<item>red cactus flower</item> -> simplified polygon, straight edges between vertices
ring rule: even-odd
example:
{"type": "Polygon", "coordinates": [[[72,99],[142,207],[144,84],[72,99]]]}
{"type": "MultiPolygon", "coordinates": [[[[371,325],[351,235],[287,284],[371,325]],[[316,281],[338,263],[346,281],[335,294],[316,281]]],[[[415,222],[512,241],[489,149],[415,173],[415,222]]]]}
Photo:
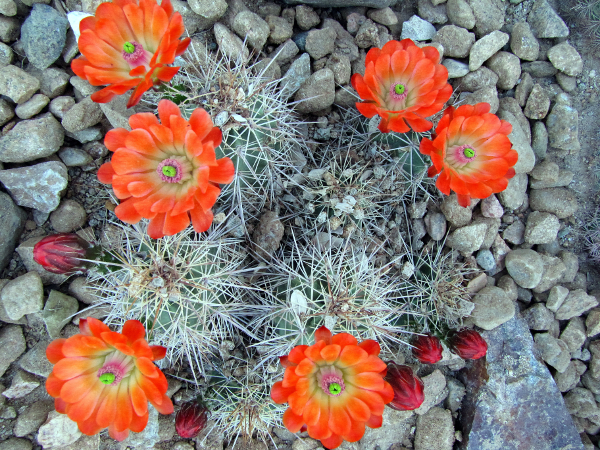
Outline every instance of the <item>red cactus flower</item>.
{"type": "Polygon", "coordinates": [[[191,401],[184,404],[176,414],[175,425],[177,433],[182,437],[188,439],[196,437],[205,426],[208,420],[208,411],[206,407],[198,401],[191,401]]]}
{"type": "Polygon", "coordinates": [[[430,45],[419,49],[410,38],[399,41],[390,41],[381,48],[372,48],[367,54],[365,64],[365,75],[354,74],[351,80],[353,86],[364,103],[356,103],[357,109],[368,118],[378,115],[382,118],[379,128],[384,133],[391,131],[404,133],[410,130],[421,132],[429,130],[433,125],[426,118],[439,112],[452,93],[452,88],[448,81],[448,70],[439,63],[440,59],[439,51],[430,45]]]}
{"type": "Polygon", "coordinates": [[[515,175],[514,166],[519,158],[508,137],[512,130],[510,123],[499,119],[496,115],[489,113],[490,107],[489,103],[480,103],[476,105],[462,105],[456,109],[448,107],[436,128],[434,141],[424,138],[420,144],[420,152],[431,157],[434,166],[429,168],[428,175],[432,177],[439,173],[436,185],[442,193],[449,195],[451,190],[456,192],[459,204],[464,207],[469,206],[471,198],[483,199],[506,189],[509,179],[515,175]]]}
{"type": "Polygon", "coordinates": [[[337,448],[343,441],[356,442],[364,435],[365,427],[381,428],[384,406],[393,399],[392,387],[384,380],[386,365],[378,356],[380,352],[380,345],[371,339],[359,343],[351,334],[341,333],[334,335],[325,327],[321,327],[315,333],[316,342],[313,346],[298,345],[286,356],[280,358],[282,365],[286,368],[283,380],[274,384],[271,391],[271,397],[278,404],[289,403],[289,407],[283,415],[283,423],[291,432],[296,433],[306,426],[310,436],[321,441],[322,445],[329,449],[337,448]]]}
{"type": "Polygon", "coordinates": [[[114,154],[111,161],[102,165],[98,172],[98,178],[102,183],[111,184],[116,196],[123,201],[114,209],[117,217],[127,223],[137,223],[143,218],[149,219],[148,235],[153,238],[176,234],[184,229],[192,222],[194,229],[198,232],[206,231],[211,225],[213,218],[212,208],[221,192],[219,184],[231,183],[234,176],[234,166],[229,158],[216,159],[215,149],[222,141],[221,131],[213,125],[208,113],[200,108],[194,110],[188,121],[183,118],[178,107],[171,101],[161,100],[158,105],[159,121],[153,114],[147,113],[134,114],[128,119],[133,131],[120,128],[110,130],[106,135],[105,144],[114,154]]]}
{"type": "Polygon", "coordinates": [[[44,267],[44,269],[50,272],[60,274],[72,274],[78,272],[85,272],[87,269],[87,263],[81,260],[86,258],[91,247],[89,243],[76,234],[72,233],[70,234],[56,234],[48,236],[36,243],[33,250],[33,257],[36,262],[44,267]]]}
{"type": "Polygon", "coordinates": [[[107,325],[94,318],[86,318],[79,321],[80,333],[65,339],[56,339],[47,346],[46,357],[55,366],[46,381],[46,388],[50,396],[55,397],[55,409],[77,423],[80,431],[87,435],[94,435],[108,427],[109,435],[120,442],[127,437],[130,431],[140,432],[146,427],[149,415],[148,401],[162,414],[172,414],[174,405],[166,394],[168,386],[166,378],[153,362],[166,356],[166,348],[159,346],[149,346],[145,339],[145,329],[138,320],[126,321],[121,333],[111,331],[107,325]]]}
{"type": "Polygon", "coordinates": [[[414,374],[410,367],[403,365],[399,365],[389,360],[387,366],[388,370],[385,379],[392,387],[394,394],[393,400],[387,405],[394,409],[405,411],[417,409],[421,406],[424,400],[424,385],[422,380],[414,374]]]}
{"type": "Polygon", "coordinates": [[[452,335],[449,342],[451,350],[463,359],[479,359],[486,355],[488,346],[486,342],[478,332],[472,329],[464,329],[452,335]]]}
{"type": "Polygon", "coordinates": [[[173,10],[170,0],[164,0],[159,4],[154,0],[114,0],[99,5],[94,16],[83,19],[80,23],[79,49],[83,56],[72,61],[71,67],[75,74],[84,79],[94,86],[109,85],[91,96],[92,100],[99,103],[107,103],[116,95],[120,95],[135,87],[126,107],[136,106],[144,92],[154,85],[171,80],[180,67],[168,67],[173,63],[176,56],[182,55],[190,43],[190,38],[178,40],[185,31],[182,16],[173,10]]]}
{"type": "Polygon", "coordinates": [[[436,363],[442,359],[442,351],[443,351],[440,339],[432,335],[420,335],[415,337],[412,343],[412,355],[422,363],[428,364],[432,364],[436,363]]]}

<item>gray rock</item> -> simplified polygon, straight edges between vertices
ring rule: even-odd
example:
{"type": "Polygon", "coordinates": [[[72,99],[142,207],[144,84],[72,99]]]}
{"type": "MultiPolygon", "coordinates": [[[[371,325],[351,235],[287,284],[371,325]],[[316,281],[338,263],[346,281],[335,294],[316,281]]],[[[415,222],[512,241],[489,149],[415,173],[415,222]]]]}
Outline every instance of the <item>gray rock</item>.
{"type": "Polygon", "coordinates": [[[585,322],[586,328],[586,334],[589,338],[595,336],[600,333],[600,309],[594,308],[588,312],[588,315],[585,322]]]}
{"type": "Polygon", "coordinates": [[[293,57],[297,55],[299,51],[298,47],[294,41],[289,39],[277,47],[269,56],[269,58],[273,59],[277,64],[282,65],[287,63],[291,61],[293,57]]]}
{"type": "Polygon", "coordinates": [[[470,30],[475,26],[476,20],[472,9],[466,0],[448,0],[447,3],[446,10],[449,21],[453,24],[470,30]]]}
{"type": "Polygon", "coordinates": [[[284,18],[271,15],[268,15],[265,20],[269,27],[270,31],[268,39],[270,43],[276,44],[280,44],[286,41],[292,37],[293,33],[293,25],[284,18]]]}
{"type": "Polygon", "coordinates": [[[499,110],[507,111],[511,113],[515,118],[519,124],[520,128],[525,134],[528,144],[531,144],[531,132],[529,120],[524,115],[521,107],[516,99],[512,97],[504,97],[499,100],[499,110]]]}
{"type": "Polygon", "coordinates": [[[8,264],[11,258],[24,226],[27,216],[25,212],[20,208],[16,206],[10,196],[3,192],[0,192],[0,270],[3,270],[8,264]]]}
{"type": "Polygon", "coordinates": [[[506,209],[514,210],[520,207],[523,203],[525,201],[528,182],[528,176],[524,173],[517,173],[514,177],[509,180],[507,188],[498,194],[499,200],[506,209]]]}
{"type": "Polygon", "coordinates": [[[40,89],[41,93],[47,96],[48,98],[53,99],[63,94],[68,84],[70,77],[64,70],[55,67],[51,67],[44,70],[41,75],[41,84],[40,89]]]}
{"type": "Polygon", "coordinates": [[[537,303],[523,312],[523,319],[527,322],[529,329],[539,331],[546,331],[551,329],[554,323],[554,315],[551,311],[547,309],[545,305],[541,303],[537,303]]]}
{"type": "Polygon", "coordinates": [[[580,315],[592,308],[598,306],[598,301],[595,296],[587,295],[583,289],[577,289],[570,292],[562,304],[558,309],[555,314],[556,319],[561,320],[567,320],[580,315]]]}
{"type": "Polygon", "coordinates": [[[257,255],[265,260],[269,260],[278,248],[283,237],[284,229],[283,225],[276,212],[266,211],[261,217],[259,224],[255,230],[253,236],[253,241],[257,255]]]}
{"type": "Polygon", "coordinates": [[[495,240],[498,234],[499,229],[501,222],[501,220],[497,218],[487,218],[479,215],[475,217],[471,225],[473,225],[481,223],[485,224],[487,228],[481,248],[484,249],[488,249],[495,244],[495,240]]]}
{"type": "Polygon", "coordinates": [[[508,297],[512,301],[516,301],[518,298],[518,290],[519,288],[511,277],[507,275],[505,275],[500,278],[496,284],[496,286],[504,290],[508,297]]]}
{"type": "Polygon", "coordinates": [[[304,5],[298,5],[295,9],[295,17],[296,23],[301,30],[307,31],[317,26],[321,21],[319,16],[314,9],[308,6],[304,5]]]}
{"type": "Polygon", "coordinates": [[[28,435],[37,431],[40,426],[45,422],[50,412],[54,410],[54,400],[40,400],[30,405],[17,419],[14,429],[14,435],[18,437],[23,437],[28,435]]]}
{"type": "Polygon", "coordinates": [[[591,376],[597,379],[600,379],[600,340],[594,340],[589,343],[589,350],[591,354],[591,359],[589,367],[589,372],[591,376]]]}
{"type": "Polygon", "coordinates": [[[49,295],[43,310],[41,316],[46,326],[49,336],[54,339],[58,338],[62,329],[78,311],[78,303],[76,299],[54,290],[52,290],[49,295]]]}
{"type": "Polygon", "coordinates": [[[67,96],[59,96],[51,101],[49,108],[50,112],[56,117],[62,120],[66,112],[75,105],[75,101],[73,97],[67,96]]]}
{"type": "Polygon", "coordinates": [[[32,450],[33,447],[31,442],[26,439],[21,439],[12,437],[7,440],[0,443],[0,450],[32,450]]]}
{"type": "Polygon", "coordinates": [[[424,219],[425,224],[427,232],[432,239],[438,241],[442,239],[445,235],[446,231],[446,220],[444,214],[432,212],[428,212],[424,219]]]}
{"type": "Polygon", "coordinates": [[[38,69],[43,70],[47,68],[51,65],[60,57],[66,42],[66,34],[69,24],[66,18],[60,14],[53,8],[47,5],[37,3],[33,5],[31,13],[24,23],[21,29],[21,40],[26,55],[30,63],[38,69]]]}
{"type": "Polygon", "coordinates": [[[25,102],[30,99],[35,92],[40,88],[40,81],[23,70],[13,65],[9,65],[2,68],[0,72],[0,95],[3,95],[9,98],[15,103],[20,104],[25,102]]]}
{"type": "Polygon", "coordinates": [[[573,193],[569,189],[561,188],[549,188],[547,189],[540,189],[532,190],[530,194],[530,206],[532,210],[552,213],[560,219],[566,218],[574,214],[578,207],[577,201],[573,193]]]}
{"type": "Polygon", "coordinates": [[[544,265],[544,269],[541,282],[532,290],[536,293],[544,292],[555,286],[562,278],[566,270],[565,266],[560,258],[543,254],[541,255],[544,265]]]}
{"type": "Polygon", "coordinates": [[[70,132],[66,132],[66,136],[76,140],[83,144],[90,142],[99,140],[103,138],[104,134],[103,129],[99,126],[93,126],[77,132],[72,133],[70,132]]]}
{"type": "Polygon", "coordinates": [[[84,207],[74,200],[67,199],[62,201],[57,209],[50,214],[50,222],[55,231],[62,233],[69,233],[78,229],[82,228],[85,223],[87,217],[84,207]]]}
{"type": "Polygon", "coordinates": [[[7,133],[0,138],[0,161],[5,162],[28,162],[54,154],[64,142],[64,132],[59,122],[50,114],[47,113],[34,119],[21,121],[7,133]]]}
{"type": "Polygon", "coordinates": [[[3,67],[8,65],[12,63],[13,57],[13,52],[11,47],[5,44],[0,42],[0,67],[3,67]]]}
{"type": "Polygon", "coordinates": [[[466,226],[457,229],[449,235],[446,241],[446,245],[464,254],[470,254],[480,249],[482,245],[488,228],[484,222],[466,226]]]}
{"type": "Polygon", "coordinates": [[[577,417],[586,418],[598,415],[598,408],[593,395],[589,390],[582,388],[575,388],[565,396],[565,404],[570,413],[577,417]]]}
{"type": "Polygon", "coordinates": [[[553,214],[544,212],[534,211],[528,217],[524,236],[525,240],[528,244],[545,244],[553,242],[556,238],[560,227],[559,219],[553,214]]]}
{"type": "Polygon", "coordinates": [[[282,94],[284,98],[288,98],[297,92],[300,88],[311,76],[310,57],[308,53],[304,53],[297,59],[293,62],[280,83],[282,90],[282,94]]]}
{"type": "Polygon", "coordinates": [[[332,70],[334,74],[335,83],[338,85],[345,85],[350,82],[351,70],[351,66],[349,58],[345,55],[337,54],[333,54],[327,61],[326,66],[332,70]]]}
{"type": "Polygon", "coordinates": [[[47,421],[39,429],[37,437],[37,442],[45,448],[62,447],[69,445],[77,441],[82,435],[78,428],[77,423],[69,419],[67,415],[59,413],[55,411],[51,411],[48,415],[47,421]]]}
{"type": "Polygon", "coordinates": [[[12,106],[5,100],[1,98],[0,99],[0,126],[4,125],[6,123],[11,119],[14,117],[14,111],[12,106]]]}
{"type": "Polygon", "coordinates": [[[533,78],[530,74],[526,72],[522,72],[520,81],[516,87],[515,92],[515,99],[518,103],[520,107],[525,107],[528,98],[533,88],[534,84],[533,78]]]}
{"type": "Polygon", "coordinates": [[[492,331],[484,331],[482,335],[488,344],[487,358],[473,361],[461,375],[467,394],[462,403],[460,417],[463,433],[463,448],[470,450],[489,450],[529,448],[551,449],[566,448],[581,449],[576,444],[579,437],[554,381],[545,365],[539,362],[534,352],[532,338],[525,322],[522,318],[516,317],[492,331]],[[502,419],[511,416],[510,420],[502,419]],[[547,433],[550,428],[553,432],[547,433]]]}
{"type": "Polygon", "coordinates": [[[569,76],[577,76],[582,72],[583,66],[583,61],[577,50],[566,42],[563,42],[549,49],[547,54],[548,58],[555,68],[569,76]]]}
{"type": "Polygon", "coordinates": [[[248,10],[245,10],[238,13],[235,17],[233,24],[234,31],[252,48],[258,51],[260,51],[268,39],[270,32],[269,24],[258,15],[248,10]]]}
{"type": "Polygon", "coordinates": [[[451,450],[455,439],[454,432],[454,427],[451,412],[442,408],[432,408],[428,413],[422,416],[418,417],[417,421],[414,446],[416,450],[451,450]]]}
{"type": "MultiPolygon", "coordinates": [[[[46,359],[46,349],[50,341],[41,340],[22,357],[18,363],[19,367],[28,372],[45,378],[49,376],[54,366],[46,359]]],[[[25,347],[23,347],[24,352],[25,347]]]]}
{"type": "Polygon", "coordinates": [[[495,87],[498,81],[498,76],[492,71],[486,67],[483,66],[461,78],[458,87],[463,90],[470,92],[476,91],[484,87],[495,87]]]}
{"type": "Polygon", "coordinates": [[[51,212],[58,207],[61,195],[67,187],[68,176],[66,167],[61,163],[53,161],[15,169],[0,170],[0,182],[4,185],[18,205],[34,208],[43,212],[51,212]]]}
{"type": "Polygon", "coordinates": [[[188,2],[179,0],[171,0],[174,11],[180,13],[183,19],[184,26],[186,31],[189,35],[193,35],[196,31],[204,29],[213,24],[202,17],[196,14],[191,8],[188,2]]]}
{"type": "Polygon", "coordinates": [[[467,29],[452,25],[446,25],[438,30],[437,34],[433,37],[432,42],[440,43],[444,49],[444,56],[449,57],[464,58],[468,56],[472,46],[475,42],[475,33],[470,33],[467,29]]]}
{"type": "Polygon", "coordinates": [[[528,16],[527,20],[537,38],[563,38],[569,36],[569,30],[565,23],[549,4],[546,0],[536,0],[528,16]]]}
{"type": "Polygon", "coordinates": [[[552,336],[548,333],[537,333],[535,337],[536,348],[539,350],[541,358],[549,365],[555,368],[559,372],[564,372],[568,367],[570,360],[570,353],[567,345],[563,341],[552,336]]]}
{"type": "Polygon", "coordinates": [[[93,102],[90,97],[86,97],[81,101],[73,106],[63,114],[62,125],[66,131],[72,133],[78,132],[98,124],[104,117],[103,113],[98,103],[93,102]]]}
{"type": "Polygon", "coordinates": [[[432,24],[416,15],[413,15],[410,19],[402,24],[402,28],[401,39],[411,39],[414,41],[420,41],[431,40],[436,34],[436,29],[432,24]]]}
{"type": "Polygon", "coordinates": [[[539,54],[539,43],[535,37],[528,23],[526,22],[519,22],[514,25],[511,35],[510,44],[512,52],[521,59],[527,61],[536,61],[539,54]]]}
{"type": "Polygon", "coordinates": [[[5,16],[15,16],[17,13],[17,7],[16,3],[12,0],[4,0],[0,1],[0,14],[4,15],[5,16]]]}
{"type": "Polygon", "coordinates": [[[535,84],[528,98],[526,106],[524,112],[525,116],[531,119],[541,119],[545,118],[548,112],[550,105],[550,100],[544,90],[539,84],[535,84]]]}
{"type": "MultiPolygon", "coordinates": [[[[326,18],[323,22],[323,28],[332,28],[336,31],[337,37],[335,42],[336,48],[335,52],[341,54],[348,56],[351,62],[358,61],[360,56],[359,50],[352,35],[343,28],[340,23],[332,19],[326,18]]],[[[363,53],[363,58],[367,55],[363,53]]],[[[363,65],[363,71],[364,69],[364,63],[363,65]]]]}
{"type": "Polygon", "coordinates": [[[468,0],[476,19],[475,31],[478,37],[482,37],[502,28],[504,24],[505,16],[506,4],[499,0],[468,0]]]}
{"type": "Polygon", "coordinates": [[[158,411],[153,406],[149,405],[148,407],[149,413],[149,417],[148,424],[144,430],[140,433],[130,433],[129,437],[124,440],[123,443],[131,448],[140,449],[152,449],[156,443],[158,443],[160,439],[159,434],[159,422],[158,411]]]}
{"type": "Polygon", "coordinates": [[[486,65],[489,68],[497,74],[499,78],[497,85],[499,88],[507,90],[513,89],[516,85],[521,73],[520,61],[518,57],[508,52],[500,51],[487,60],[486,65]]]}
{"type": "Polygon", "coordinates": [[[35,272],[29,272],[10,281],[4,286],[0,292],[0,301],[8,317],[12,320],[19,320],[25,315],[40,311],[44,307],[43,299],[44,295],[41,277],[35,272]]]}
{"type": "Polygon", "coordinates": [[[558,72],[556,75],[556,78],[559,85],[565,92],[571,92],[575,90],[577,86],[577,78],[567,75],[562,72],[558,72]]]}
{"type": "Polygon", "coordinates": [[[500,118],[509,122],[512,126],[512,130],[508,137],[513,145],[513,149],[518,152],[519,158],[514,167],[514,169],[517,174],[530,172],[535,165],[535,155],[526,134],[522,129],[518,121],[514,115],[506,110],[502,110],[497,114],[500,118]]]}
{"type": "Polygon", "coordinates": [[[578,152],[580,148],[580,144],[578,138],[578,113],[576,109],[570,106],[561,104],[556,104],[547,118],[546,123],[549,138],[549,142],[551,146],[573,153],[578,152]]]}
{"type": "MultiPolygon", "coordinates": [[[[411,438],[411,429],[414,429],[416,417],[412,411],[397,411],[390,408],[385,408],[383,412],[383,423],[382,427],[373,429],[367,427],[365,433],[360,442],[362,449],[370,449],[374,448],[378,445],[382,448],[391,449],[394,444],[411,438]]],[[[301,441],[296,439],[295,442],[301,441]]]]}
{"type": "Polygon", "coordinates": [[[550,290],[546,303],[547,308],[555,313],[559,309],[562,304],[567,297],[569,293],[568,289],[562,286],[553,286],[550,290]]]}
{"type": "Polygon", "coordinates": [[[189,0],[188,3],[193,12],[199,15],[203,20],[201,28],[208,28],[225,14],[228,6],[226,0],[189,0]]]}
{"type": "Polygon", "coordinates": [[[95,290],[93,288],[87,281],[86,277],[74,277],[69,285],[68,290],[69,294],[76,298],[83,303],[90,305],[99,302],[100,298],[95,294],[95,290]]]}
{"type": "Polygon", "coordinates": [[[77,148],[68,147],[64,147],[57,153],[62,162],[68,167],[76,167],[85,166],[93,163],[93,159],[89,154],[82,150],[77,148]]]}
{"type": "Polygon", "coordinates": [[[532,148],[537,158],[542,159],[546,157],[547,150],[548,144],[548,134],[545,125],[540,121],[534,123],[532,131],[532,148]]]}
{"type": "Polygon", "coordinates": [[[547,61],[535,61],[533,62],[526,62],[521,65],[521,69],[523,73],[529,73],[532,77],[537,78],[547,78],[556,75],[557,70],[552,64],[547,61]]]}
{"type": "Polygon", "coordinates": [[[16,40],[19,36],[20,22],[17,18],[0,16],[0,41],[5,43],[9,43],[16,40]]]}
{"type": "Polygon", "coordinates": [[[48,97],[42,94],[35,94],[34,96],[24,103],[20,104],[15,108],[15,112],[18,117],[22,119],[28,119],[34,116],[40,112],[50,101],[48,97]]]}
{"type": "Polygon", "coordinates": [[[484,217],[493,218],[500,218],[504,215],[504,211],[499,201],[493,193],[491,196],[486,198],[481,201],[481,212],[484,217]]]}
{"type": "Polygon", "coordinates": [[[469,55],[469,68],[472,72],[477,69],[487,60],[503,47],[509,41],[509,35],[499,31],[494,31],[489,34],[476,41],[471,48],[469,55]]]}
{"type": "Polygon", "coordinates": [[[225,25],[219,23],[215,23],[214,28],[215,39],[220,51],[226,56],[235,60],[240,58],[245,62],[249,56],[249,51],[244,45],[241,39],[230,31],[225,25]]]}
{"type": "Polygon", "coordinates": [[[448,390],[446,386],[446,380],[442,372],[438,369],[437,369],[429,375],[422,377],[422,379],[424,386],[423,390],[425,398],[421,406],[413,411],[418,415],[421,416],[427,413],[430,409],[439,404],[448,396],[448,390]]]}
{"type": "Polygon", "coordinates": [[[379,45],[379,31],[376,24],[369,19],[367,19],[359,28],[354,39],[356,44],[360,48],[368,48],[379,45]]]}
{"type": "Polygon", "coordinates": [[[487,249],[483,249],[478,251],[476,259],[478,265],[483,269],[487,271],[493,271],[496,267],[496,262],[493,255],[491,251],[487,249]]]}
{"type": "Polygon", "coordinates": [[[570,352],[573,353],[580,351],[586,339],[586,334],[584,325],[583,320],[579,317],[573,317],[560,335],[560,339],[564,341],[569,349],[570,352]]]}
{"type": "Polygon", "coordinates": [[[517,249],[509,252],[505,259],[506,269],[515,282],[520,286],[528,289],[535,288],[541,280],[543,272],[543,261],[540,255],[535,251],[528,249],[517,249]]]}
{"type": "Polygon", "coordinates": [[[572,283],[574,280],[578,271],[579,267],[578,257],[573,253],[565,251],[561,251],[559,255],[564,264],[566,268],[566,271],[561,280],[562,283],[572,283]]]}
{"type": "Polygon", "coordinates": [[[295,95],[296,109],[298,112],[305,113],[316,112],[324,109],[332,105],[335,99],[335,84],[333,72],[328,68],[324,68],[312,74],[307,81],[303,84],[295,95]]]}
{"type": "Polygon", "coordinates": [[[441,210],[446,219],[451,223],[451,225],[458,228],[466,225],[470,223],[472,218],[472,210],[476,203],[472,201],[471,205],[469,207],[465,208],[459,205],[456,194],[453,191],[450,196],[444,196],[442,201],[441,210]]]}
{"type": "Polygon", "coordinates": [[[318,60],[333,52],[335,48],[335,40],[337,35],[334,29],[329,27],[318,30],[313,30],[309,31],[306,40],[306,44],[305,46],[306,50],[313,59],[318,60]]]}
{"type": "Polygon", "coordinates": [[[388,7],[384,8],[378,9],[372,9],[367,12],[367,16],[372,20],[377,23],[381,24],[385,26],[392,26],[398,24],[398,18],[392,9],[388,7]]]}
{"type": "Polygon", "coordinates": [[[472,300],[475,305],[475,307],[471,314],[474,324],[486,330],[494,329],[514,317],[515,311],[515,307],[514,302],[510,300],[503,289],[493,286],[488,286],[476,293],[472,300]]]}
{"type": "Polygon", "coordinates": [[[325,8],[329,7],[336,8],[350,7],[355,6],[373,8],[383,8],[391,5],[395,2],[392,0],[286,0],[286,4],[299,4],[297,3],[312,5],[310,6],[325,8]]]}
{"type": "Polygon", "coordinates": [[[2,377],[12,362],[14,362],[26,349],[26,343],[20,326],[16,325],[5,325],[0,331],[0,346],[3,350],[0,354],[0,375],[2,377]]]}
{"type": "Polygon", "coordinates": [[[467,64],[450,58],[445,58],[442,63],[448,70],[448,78],[450,79],[462,77],[469,73],[469,69],[467,64]]]}
{"type": "Polygon", "coordinates": [[[1,393],[4,397],[12,399],[17,398],[21,398],[27,395],[40,385],[40,383],[37,378],[30,374],[24,371],[18,370],[14,376],[12,380],[10,388],[1,393]]]}
{"type": "Polygon", "coordinates": [[[503,239],[513,244],[518,245],[522,244],[524,241],[525,225],[520,221],[516,221],[505,229],[502,234],[503,239]]]}
{"type": "Polygon", "coordinates": [[[431,0],[418,0],[417,4],[418,8],[418,15],[425,20],[433,24],[443,24],[447,22],[448,18],[446,12],[446,4],[444,3],[438,5],[434,5],[431,0]]]}
{"type": "Polygon", "coordinates": [[[581,374],[587,369],[584,363],[580,361],[576,360],[572,360],[569,364],[567,368],[564,373],[557,372],[554,376],[555,381],[559,390],[564,393],[569,391],[575,388],[579,382],[581,374]]]}
{"type": "Polygon", "coordinates": [[[470,94],[464,93],[461,94],[459,99],[464,101],[465,104],[469,104],[474,105],[478,103],[484,102],[490,104],[490,113],[494,114],[498,111],[499,105],[498,93],[495,86],[486,86],[470,94]]]}

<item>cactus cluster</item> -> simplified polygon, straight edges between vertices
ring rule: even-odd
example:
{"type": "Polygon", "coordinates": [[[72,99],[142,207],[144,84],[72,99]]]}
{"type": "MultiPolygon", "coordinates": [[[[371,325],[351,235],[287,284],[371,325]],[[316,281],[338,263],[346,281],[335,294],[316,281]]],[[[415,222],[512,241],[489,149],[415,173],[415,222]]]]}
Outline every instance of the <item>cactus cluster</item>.
{"type": "Polygon", "coordinates": [[[600,48],[600,0],[578,0],[574,7],[574,9],[584,20],[586,30],[592,40],[594,48],[596,49],[600,48]]]}

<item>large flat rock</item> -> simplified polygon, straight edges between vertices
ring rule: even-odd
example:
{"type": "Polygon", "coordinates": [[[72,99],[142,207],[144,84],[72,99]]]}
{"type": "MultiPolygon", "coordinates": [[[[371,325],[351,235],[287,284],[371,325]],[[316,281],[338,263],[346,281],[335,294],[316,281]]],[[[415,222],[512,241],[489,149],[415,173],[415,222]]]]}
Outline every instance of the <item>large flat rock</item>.
{"type": "Polygon", "coordinates": [[[520,316],[516,316],[493,330],[481,332],[488,344],[487,357],[469,363],[461,373],[467,394],[462,404],[460,419],[463,427],[463,437],[462,448],[466,450],[541,450],[545,449],[584,450],[581,439],[565,406],[563,398],[546,366],[534,352],[533,340],[526,322],[520,316]]]}

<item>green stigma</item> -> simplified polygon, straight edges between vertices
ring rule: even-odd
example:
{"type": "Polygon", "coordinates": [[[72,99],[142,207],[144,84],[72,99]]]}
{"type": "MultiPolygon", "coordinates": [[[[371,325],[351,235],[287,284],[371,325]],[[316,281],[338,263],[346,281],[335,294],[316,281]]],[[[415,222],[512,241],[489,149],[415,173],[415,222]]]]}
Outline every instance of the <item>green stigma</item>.
{"type": "Polygon", "coordinates": [[[404,85],[400,84],[396,84],[394,88],[395,93],[399,95],[401,95],[405,92],[405,88],[404,85]]]}
{"type": "Polygon", "coordinates": [[[175,167],[167,165],[166,165],[162,167],[162,173],[167,177],[172,178],[176,176],[177,175],[177,171],[175,167]]]}
{"type": "Polygon", "coordinates": [[[476,155],[475,154],[474,150],[470,148],[466,148],[464,151],[464,156],[467,158],[472,158],[476,155]]]}
{"type": "Polygon", "coordinates": [[[135,49],[135,45],[130,42],[125,42],[123,46],[123,49],[125,53],[130,54],[134,53],[135,49]]]}
{"type": "Polygon", "coordinates": [[[335,383],[330,383],[328,387],[329,391],[332,395],[337,395],[341,393],[342,389],[340,385],[340,384],[333,382],[335,383]]]}
{"type": "Polygon", "coordinates": [[[100,382],[104,384],[109,385],[113,383],[115,379],[115,375],[111,373],[103,373],[99,378],[100,382]]]}

